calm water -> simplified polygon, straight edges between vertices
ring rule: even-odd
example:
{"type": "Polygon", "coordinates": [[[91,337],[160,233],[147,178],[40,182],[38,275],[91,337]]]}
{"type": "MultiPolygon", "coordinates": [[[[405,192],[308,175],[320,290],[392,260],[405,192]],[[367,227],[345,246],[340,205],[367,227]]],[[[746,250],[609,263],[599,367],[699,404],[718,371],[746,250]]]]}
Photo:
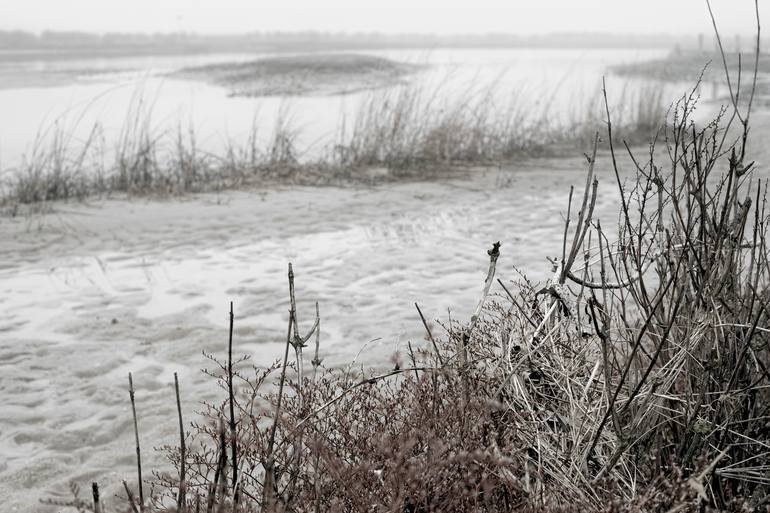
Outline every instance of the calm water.
{"type": "MultiPolygon", "coordinates": [[[[167,73],[187,66],[246,60],[257,56],[240,54],[38,61],[4,61],[0,55],[0,70],[6,86],[0,89],[0,168],[14,168],[33,149],[36,139],[44,139],[57,129],[69,135],[73,146],[88,136],[96,122],[101,126],[102,142],[107,149],[113,146],[128,118],[138,111],[148,115],[153,132],[160,135],[194,128],[200,149],[219,153],[227,143],[244,144],[254,125],[265,139],[273,132],[278,114],[287,115],[298,136],[298,148],[316,152],[339,135],[345,119],[350,120],[364,100],[383,91],[331,96],[238,98],[228,96],[226,89],[202,83],[168,78],[167,73]]],[[[517,105],[548,118],[565,119],[598,104],[601,79],[610,65],[660,57],[666,52],[659,50],[513,49],[509,50],[423,50],[366,52],[399,61],[426,65],[423,70],[407,77],[407,86],[420,86],[429,96],[439,98],[446,106],[478,96],[493,88],[495,100],[502,106],[517,105]]],[[[643,80],[608,76],[609,101],[619,104],[625,96],[648,84],[643,80]]],[[[684,86],[668,86],[666,97],[672,99],[684,90],[684,86]]]]}

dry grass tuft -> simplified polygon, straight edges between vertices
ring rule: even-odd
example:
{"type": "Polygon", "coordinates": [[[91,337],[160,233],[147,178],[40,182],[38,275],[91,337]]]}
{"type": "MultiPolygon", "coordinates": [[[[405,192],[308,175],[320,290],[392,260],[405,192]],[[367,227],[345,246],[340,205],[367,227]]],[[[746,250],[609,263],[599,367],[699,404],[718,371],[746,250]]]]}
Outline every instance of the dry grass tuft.
{"type": "MultiPolygon", "coordinates": [[[[118,193],[134,195],[193,193],[254,185],[298,183],[321,184],[421,178],[469,166],[498,164],[524,157],[560,155],[583,147],[599,120],[595,108],[585,106],[573,113],[569,121],[554,119],[547,104],[540,109],[513,100],[504,108],[495,98],[501,97],[498,85],[470,95],[464,103],[445,105],[435,99],[441,92],[428,90],[418,84],[375,93],[364,100],[353,120],[341,116],[341,132],[336,141],[315,152],[298,146],[300,132],[293,124],[289,107],[281,106],[270,134],[258,134],[256,118],[244,141],[229,143],[220,155],[201,150],[194,127],[180,127],[168,133],[157,129],[153,119],[154,102],[146,98],[141,89],[136,92],[116,141],[108,145],[102,127],[96,123],[83,141],[72,136],[83,117],[71,124],[60,122],[40,131],[25,161],[18,168],[5,170],[0,181],[0,208],[15,214],[21,205],[44,206],[47,202],[118,193]]],[[[665,116],[661,90],[653,88],[636,93],[624,92],[620,103],[639,106],[625,112],[621,130],[628,141],[646,140],[658,130],[665,116]]]]}

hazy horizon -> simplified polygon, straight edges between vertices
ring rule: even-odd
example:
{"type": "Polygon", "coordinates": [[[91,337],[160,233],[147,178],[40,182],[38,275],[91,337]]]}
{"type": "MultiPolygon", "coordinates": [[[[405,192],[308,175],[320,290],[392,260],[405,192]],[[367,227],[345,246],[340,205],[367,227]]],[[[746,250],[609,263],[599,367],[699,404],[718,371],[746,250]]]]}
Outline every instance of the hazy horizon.
{"type": "MultiPolygon", "coordinates": [[[[630,0],[544,0],[536,4],[519,0],[462,0],[409,2],[405,0],[381,0],[324,2],[324,8],[311,0],[285,0],[279,5],[257,5],[247,0],[167,0],[161,3],[151,0],[70,0],[65,4],[56,0],[29,0],[5,7],[0,22],[0,30],[19,30],[37,33],[48,31],[73,31],[95,33],[190,33],[204,35],[233,35],[257,32],[323,32],[436,35],[441,36],[501,34],[528,36],[557,34],[656,35],[689,36],[712,31],[705,0],[683,0],[675,2],[656,0],[641,2],[630,0]]],[[[721,33],[749,35],[755,31],[754,1],[713,0],[712,5],[721,33]]]]}

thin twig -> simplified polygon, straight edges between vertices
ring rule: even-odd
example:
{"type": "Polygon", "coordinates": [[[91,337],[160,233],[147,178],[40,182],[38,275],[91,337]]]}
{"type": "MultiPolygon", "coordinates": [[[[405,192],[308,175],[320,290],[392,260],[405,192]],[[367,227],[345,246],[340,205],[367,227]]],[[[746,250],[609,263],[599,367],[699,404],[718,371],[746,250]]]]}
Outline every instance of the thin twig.
{"type": "Polygon", "coordinates": [[[416,308],[430,340],[440,365],[443,369],[444,365],[444,362],[437,344],[433,336],[429,326],[417,302],[414,303],[416,308]]]}
{"type": "Polygon", "coordinates": [[[314,417],[326,409],[340,400],[354,390],[364,385],[372,385],[381,380],[392,376],[408,372],[419,371],[429,371],[437,369],[431,367],[419,366],[420,367],[400,368],[370,378],[364,379],[350,386],[331,399],[321,405],[310,413],[296,424],[295,429],[298,429],[314,417]]]}
{"type": "MultiPolygon", "coordinates": [[[[596,201],[598,183],[594,176],[594,171],[598,146],[599,135],[597,131],[594,137],[592,152],[586,176],[586,181],[581,208],[579,214],[571,247],[565,262],[562,262],[562,269],[559,283],[564,283],[566,275],[571,269],[583,243],[584,238],[591,220],[596,201]]],[[[566,226],[565,228],[565,237],[566,235],[566,226]]]]}
{"type": "MultiPolygon", "coordinates": [[[[295,317],[294,313],[290,309],[285,350],[279,383],[279,387],[273,421],[270,431],[264,465],[265,475],[263,487],[263,493],[262,510],[264,513],[272,510],[275,499],[275,476],[274,461],[275,439],[280,416],[288,361],[289,349],[292,345],[292,330],[295,317]]],[[[292,265],[290,262],[288,274],[291,294],[293,297],[293,272],[292,265]]]]}
{"type": "Polygon", "coordinates": [[[180,396],[178,376],[176,372],[174,374],[174,380],[176,400],[178,414],[180,438],[180,467],[179,486],[177,502],[177,509],[180,513],[184,513],[186,509],[186,502],[185,498],[186,492],[186,446],[180,396]]]}
{"type": "Polygon", "coordinates": [[[130,489],[127,482],[124,480],[121,481],[126,492],[130,507],[131,507],[132,513],[139,513],[139,510],[137,509],[135,497],[133,493],[130,489]]]}
{"type": "MultiPolygon", "coordinates": [[[[416,369],[417,366],[415,356],[412,348],[411,341],[408,341],[408,350],[412,364],[413,368],[415,368],[415,380],[419,382],[419,375],[417,370],[416,369]]],[[[443,364],[442,367],[443,369],[443,364]]]]}
{"type": "Polygon", "coordinates": [[[133,417],[137,462],[138,487],[139,493],[139,507],[140,511],[144,511],[144,499],[142,478],[141,455],[137,417],[135,403],[135,394],[133,385],[132,374],[130,371],[128,375],[129,381],[129,391],[133,417]]]}
{"type": "Polygon", "coordinates": [[[321,365],[322,361],[319,357],[320,339],[320,334],[321,330],[320,323],[320,318],[319,303],[315,302],[316,317],[315,340],[315,353],[313,359],[311,363],[313,367],[313,372],[312,383],[315,384],[316,380],[318,367],[321,365]]]}
{"type": "Polygon", "coordinates": [[[227,370],[227,379],[229,402],[229,415],[230,413],[229,423],[231,443],[232,477],[231,481],[234,497],[234,502],[238,503],[238,496],[236,487],[238,480],[238,465],[237,442],[237,436],[235,416],[234,410],[235,406],[235,402],[233,382],[233,358],[232,354],[233,342],[234,314],[233,307],[233,301],[230,302],[229,319],[228,359],[227,370]]]}

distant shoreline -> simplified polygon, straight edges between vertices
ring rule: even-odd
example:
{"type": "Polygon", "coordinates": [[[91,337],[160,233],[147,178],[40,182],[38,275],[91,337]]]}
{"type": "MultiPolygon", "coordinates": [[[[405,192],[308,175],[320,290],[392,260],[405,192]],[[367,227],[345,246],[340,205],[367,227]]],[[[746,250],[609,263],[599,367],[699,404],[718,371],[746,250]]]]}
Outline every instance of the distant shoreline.
{"type": "Polygon", "coordinates": [[[299,33],[258,33],[230,35],[168,34],[104,34],[45,32],[40,35],[31,33],[0,30],[0,61],[48,60],[78,58],[88,58],[226,53],[292,53],[423,49],[515,49],[519,48],[538,49],[572,48],[589,49],[664,49],[676,46],[684,48],[695,45],[695,36],[614,34],[551,34],[528,36],[508,34],[454,35],[395,34],[341,34],[305,32],[299,33]]]}
{"type": "Polygon", "coordinates": [[[386,45],[375,45],[345,46],[339,45],[317,46],[272,46],[241,48],[207,48],[187,47],[171,48],[151,47],[129,48],[68,48],[14,49],[0,48],[0,62],[52,61],[62,60],[143,57],[181,56],[252,53],[257,54],[274,53],[278,54],[374,51],[401,50],[556,50],[568,48],[579,50],[606,50],[667,49],[667,46],[659,46],[639,47],[630,45],[620,46],[577,46],[565,44],[543,45],[422,45],[416,44],[386,45]]]}

